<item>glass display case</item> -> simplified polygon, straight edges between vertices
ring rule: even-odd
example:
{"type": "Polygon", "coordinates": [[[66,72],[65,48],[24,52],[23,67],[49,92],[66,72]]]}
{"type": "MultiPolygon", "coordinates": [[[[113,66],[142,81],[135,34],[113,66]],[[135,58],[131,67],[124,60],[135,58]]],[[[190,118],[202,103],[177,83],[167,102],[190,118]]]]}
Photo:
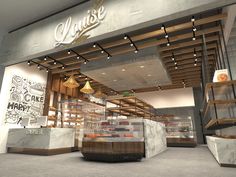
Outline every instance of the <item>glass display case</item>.
{"type": "Polygon", "coordinates": [[[196,146],[196,138],[194,126],[192,121],[192,117],[179,117],[172,115],[165,115],[158,117],[157,121],[164,123],[166,127],[167,139],[167,145],[170,146],[196,146]]]}

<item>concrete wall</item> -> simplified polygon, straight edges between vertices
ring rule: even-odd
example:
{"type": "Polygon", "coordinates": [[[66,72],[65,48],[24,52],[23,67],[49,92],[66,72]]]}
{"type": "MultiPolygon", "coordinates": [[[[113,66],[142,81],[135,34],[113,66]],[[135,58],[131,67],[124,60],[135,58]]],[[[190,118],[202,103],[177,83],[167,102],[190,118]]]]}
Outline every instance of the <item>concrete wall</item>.
{"type": "MultiPolygon", "coordinates": [[[[229,4],[235,2],[235,0],[181,0],[170,0],[166,1],[160,0],[146,0],[145,2],[138,0],[122,0],[110,1],[106,0],[104,3],[104,7],[106,8],[107,14],[103,22],[96,28],[88,33],[90,39],[83,43],[83,44],[95,41],[109,37],[138,29],[148,26],[161,23],[197,13],[229,4]]],[[[55,40],[54,39],[54,29],[58,23],[65,22],[69,15],[73,18],[73,22],[77,22],[87,15],[87,10],[93,6],[93,1],[90,1],[81,5],[68,10],[61,13],[12,33],[5,36],[0,53],[0,64],[8,65],[27,60],[27,58],[34,58],[54,52],[64,50],[64,47],[54,47],[55,40]]]]}

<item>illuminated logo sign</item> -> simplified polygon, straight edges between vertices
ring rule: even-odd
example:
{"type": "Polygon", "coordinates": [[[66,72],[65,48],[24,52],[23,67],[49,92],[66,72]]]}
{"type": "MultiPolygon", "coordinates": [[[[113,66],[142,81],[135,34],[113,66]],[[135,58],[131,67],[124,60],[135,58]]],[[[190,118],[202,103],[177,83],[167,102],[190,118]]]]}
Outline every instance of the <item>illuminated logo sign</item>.
{"type": "Polygon", "coordinates": [[[73,21],[72,17],[68,17],[66,21],[64,22],[59,23],[56,27],[54,32],[54,36],[56,43],[55,42],[55,47],[62,45],[71,44],[80,41],[82,37],[86,38],[87,40],[88,36],[85,36],[86,33],[91,30],[100,25],[100,24],[105,17],[106,15],[106,11],[103,5],[99,5],[103,2],[99,1],[97,6],[91,10],[88,10],[87,15],[82,19],[78,21],[73,21]]]}

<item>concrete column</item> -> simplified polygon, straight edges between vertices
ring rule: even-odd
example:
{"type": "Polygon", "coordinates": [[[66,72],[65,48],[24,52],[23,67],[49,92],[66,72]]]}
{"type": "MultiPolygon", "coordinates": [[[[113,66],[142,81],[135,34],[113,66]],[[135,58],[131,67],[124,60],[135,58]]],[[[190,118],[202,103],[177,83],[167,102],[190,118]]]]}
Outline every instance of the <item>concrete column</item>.
{"type": "Polygon", "coordinates": [[[1,65],[0,66],[0,94],[1,92],[2,84],[5,70],[5,66],[1,65]]]}

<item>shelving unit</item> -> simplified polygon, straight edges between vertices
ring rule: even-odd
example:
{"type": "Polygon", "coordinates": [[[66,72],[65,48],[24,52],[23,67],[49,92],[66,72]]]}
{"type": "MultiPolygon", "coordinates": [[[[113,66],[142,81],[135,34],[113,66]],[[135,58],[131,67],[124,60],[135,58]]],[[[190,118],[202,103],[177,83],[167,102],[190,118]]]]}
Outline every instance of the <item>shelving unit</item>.
{"type": "Polygon", "coordinates": [[[116,96],[115,96],[108,98],[107,101],[113,105],[108,107],[105,109],[109,112],[118,114],[119,115],[129,116],[140,117],[148,119],[153,119],[151,118],[155,117],[155,110],[152,106],[145,102],[139,99],[134,96],[124,97],[116,96]]]}
{"type": "Polygon", "coordinates": [[[196,146],[196,135],[192,120],[192,118],[190,117],[177,117],[173,115],[161,115],[156,117],[156,121],[164,123],[166,127],[167,139],[167,146],[177,146],[192,147],[196,146]]]}
{"type": "Polygon", "coordinates": [[[205,94],[203,110],[203,115],[205,122],[205,128],[208,129],[217,130],[215,129],[220,129],[236,125],[236,102],[235,89],[236,81],[225,81],[227,82],[207,83],[205,89],[205,94]]]}

